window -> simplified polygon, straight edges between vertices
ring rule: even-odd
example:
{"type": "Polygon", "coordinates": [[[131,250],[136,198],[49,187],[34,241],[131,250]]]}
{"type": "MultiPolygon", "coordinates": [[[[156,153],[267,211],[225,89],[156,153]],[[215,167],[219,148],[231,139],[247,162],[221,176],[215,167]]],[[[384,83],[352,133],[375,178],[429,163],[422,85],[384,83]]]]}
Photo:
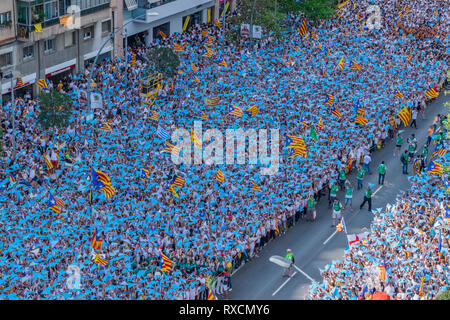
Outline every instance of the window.
{"type": "Polygon", "coordinates": [[[8,53],[0,55],[0,68],[7,66],[12,65],[12,52],[8,52],[8,53]]]}
{"type": "Polygon", "coordinates": [[[44,10],[45,20],[48,20],[59,17],[58,16],[58,2],[56,1],[52,1],[50,2],[46,2],[44,5],[44,10]]]}
{"type": "Polygon", "coordinates": [[[31,46],[25,46],[23,49],[23,59],[26,60],[32,59],[34,56],[34,45],[29,45],[31,46]]]}
{"type": "Polygon", "coordinates": [[[90,39],[94,37],[94,26],[90,26],[83,29],[83,34],[84,40],[86,40],[90,39]]]}
{"type": "Polygon", "coordinates": [[[75,44],[76,42],[76,32],[74,31],[70,31],[72,32],[66,32],[65,35],[65,47],[69,47],[75,44]]]}
{"type": "Polygon", "coordinates": [[[11,13],[10,11],[8,12],[0,13],[0,25],[3,25],[9,22],[11,22],[11,13]]]}
{"type": "Polygon", "coordinates": [[[106,33],[110,33],[111,31],[111,20],[106,20],[108,21],[103,21],[102,24],[102,34],[106,33]]]}
{"type": "Polygon", "coordinates": [[[56,50],[56,41],[53,37],[53,39],[49,39],[45,40],[44,45],[44,51],[45,53],[49,53],[55,50],[56,50]]]}

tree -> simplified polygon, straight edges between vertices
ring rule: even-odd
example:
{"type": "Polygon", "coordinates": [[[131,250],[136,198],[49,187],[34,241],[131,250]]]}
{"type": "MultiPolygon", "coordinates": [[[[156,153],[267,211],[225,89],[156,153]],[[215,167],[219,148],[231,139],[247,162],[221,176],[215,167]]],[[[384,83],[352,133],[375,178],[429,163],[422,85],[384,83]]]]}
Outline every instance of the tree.
{"type": "Polygon", "coordinates": [[[308,18],[313,20],[324,19],[330,18],[336,11],[336,0],[304,0],[300,2],[300,9],[308,18]]]}
{"type": "Polygon", "coordinates": [[[72,113],[73,102],[70,96],[64,93],[62,93],[56,90],[51,90],[50,92],[41,94],[39,102],[40,114],[39,112],[38,120],[41,126],[45,129],[56,126],[60,128],[64,128],[68,126],[70,117],[71,117],[72,113]]]}
{"type": "Polygon", "coordinates": [[[294,0],[278,0],[278,5],[281,12],[288,13],[295,13],[299,12],[301,8],[300,3],[300,1],[294,0]]]}
{"type": "Polygon", "coordinates": [[[228,20],[233,27],[229,30],[227,30],[226,37],[230,40],[235,40],[240,38],[240,28],[241,24],[250,24],[251,22],[255,25],[259,25],[263,27],[266,32],[273,32],[274,36],[280,37],[286,29],[281,24],[285,17],[285,13],[280,10],[277,0],[242,0],[239,4],[239,14],[231,17],[228,20]]]}
{"type": "Polygon", "coordinates": [[[159,48],[155,48],[151,48],[147,56],[148,59],[147,64],[147,70],[148,74],[161,73],[165,76],[170,77],[174,77],[180,64],[180,61],[177,54],[170,48],[166,47],[159,48]]]}
{"type": "Polygon", "coordinates": [[[450,300],[450,291],[448,288],[447,290],[436,297],[435,300],[450,300]]]}

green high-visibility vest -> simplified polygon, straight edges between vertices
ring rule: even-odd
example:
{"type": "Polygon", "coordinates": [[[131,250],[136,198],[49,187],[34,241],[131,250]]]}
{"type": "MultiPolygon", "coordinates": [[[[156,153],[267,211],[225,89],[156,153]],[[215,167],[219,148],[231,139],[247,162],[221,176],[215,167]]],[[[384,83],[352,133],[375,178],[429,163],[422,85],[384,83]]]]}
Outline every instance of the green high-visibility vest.
{"type": "Polygon", "coordinates": [[[352,195],[353,193],[353,189],[351,187],[347,187],[346,191],[346,195],[352,195]]]}
{"type": "Polygon", "coordinates": [[[346,179],[346,175],[344,170],[341,170],[340,173],[340,178],[341,180],[345,180],[346,179]]]}
{"type": "Polygon", "coordinates": [[[337,193],[338,187],[337,185],[333,185],[330,191],[330,194],[335,196],[337,193]]]}
{"type": "Polygon", "coordinates": [[[357,177],[357,178],[361,180],[361,178],[362,180],[365,172],[365,171],[366,170],[358,170],[357,177]]]}
{"type": "Polygon", "coordinates": [[[286,259],[291,260],[289,261],[293,261],[293,254],[292,253],[288,253],[285,258],[286,259]]]}
{"type": "Polygon", "coordinates": [[[314,198],[310,198],[309,200],[308,198],[308,208],[313,208],[315,203],[315,199],[314,198]]]}
{"type": "Polygon", "coordinates": [[[400,137],[398,137],[396,143],[398,145],[402,145],[403,143],[403,139],[400,137]]]}
{"type": "Polygon", "coordinates": [[[370,189],[366,191],[365,196],[367,198],[371,198],[372,192],[372,190],[370,189]]]}
{"type": "Polygon", "coordinates": [[[381,174],[385,174],[385,172],[386,166],[384,164],[380,164],[379,167],[379,173],[381,174]]]}
{"type": "Polygon", "coordinates": [[[336,211],[340,211],[340,202],[338,202],[334,204],[334,210],[336,211]]]}

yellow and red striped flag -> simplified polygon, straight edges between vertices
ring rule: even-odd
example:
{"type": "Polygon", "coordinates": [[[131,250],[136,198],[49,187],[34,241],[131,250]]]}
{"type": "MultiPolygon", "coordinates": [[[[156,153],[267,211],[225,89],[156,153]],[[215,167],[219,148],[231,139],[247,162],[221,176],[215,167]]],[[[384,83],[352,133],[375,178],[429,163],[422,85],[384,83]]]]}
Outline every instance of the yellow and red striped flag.
{"type": "Polygon", "coordinates": [[[341,112],[336,108],[338,107],[334,107],[334,109],[331,113],[336,116],[338,117],[342,117],[342,116],[341,112]]]}
{"type": "Polygon", "coordinates": [[[425,93],[427,97],[429,97],[431,99],[437,98],[439,94],[434,88],[432,88],[425,93]]]}
{"type": "Polygon", "coordinates": [[[360,115],[361,114],[357,114],[354,123],[357,123],[361,125],[364,125],[368,123],[368,120],[360,115]]]}
{"type": "Polygon", "coordinates": [[[157,121],[158,121],[159,117],[159,116],[158,112],[151,110],[150,109],[151,114],[150,119],[157,121]]]}
{"type": "Polygon", "coordinates": [[[255,182],[251,181],[250,182],[252,185],[251,189],[257,191],[261,192],[262,191],[261,189],[255,182]]]}
{"type": "Polygon", "coordinates": [[[163,150],[162,153],[166,152],[167,153],[172,153],[176,155],[180,155],[179,154],[181,150],[179,147],[177,147],[166,140],[165,142],[166,146],[163,150]]]}
{"type": "Polygon", "coordinates": [[[398,117],[400,118],[403,123],[405,127],[408,126],[411,118],[411,111],[409,107],[407,106],[403,108],[402,108],[400,112],[398,113],[398,117]]]}
{"type": "Polygon", "coordinates": [[[249,109],[248,109],[245,111],[251,115],[251,117],[253,117],[259,113],[259,110],[256,105],[251,106],[249,109]]]}
{"type": "Polygon", "coordinates": [[[192,128],[191,129],[191,139],[194,144],[194,146],[198,148],[200,150],[202,150],[202,142],[200,140],[195,134],[192,128]]]}
{"type": "Polygon", "coordinates": [[[341,69],[343,72],[344,68],[344,64],[345,60],[344,56],[343,56],[338,63],[338,65],[341,69]]]}
{"type": "Polygon", "coordinates": [[[173,50],[176,52],[183,52],[184,50],[184,46],[180,44],[174,43],[173,46],[174,46],[173,50]]]}
{"type": "Polygon", "coordinates": [[[109,261],[100,257],[98,253],[96,253],[96,255],[94,259],[94,263],[98,264],[96,265],[101,265],[105,266],[109,261]]]}
{"type": "Polygon", "coordinates": [[[224,182],[224,177],[225,179],[223,172],[219,169],[216,174],[216,180],[222,183],[224,182]]]}
{"type": "Polygon", "coordinates": [[[229,111],[228,109],[229,113],[228,114],[237,116],[238,117],[242,117],[243,115],[243,110],[239,107],[235,106],[231,104],[229,106],[229,111]]]}
{"type": "Polygon", "coordinates": [[[394,95],[395,97],[402,98],[403,96],[403,94],[397,89],[396,93],[394,95]]]}
{"type": "Polygon", "coordinates": [[[305,36],[307,33],[307,24],[306,19],[304,19],[301,25],[297,30],[298,30],[300,36],[305,36]]]}
{"type": "Polygon", "coordinates": [[[162,37],[163,39],[167,37],[165,33],[161,30],[159,30],[158,33],[158,35],[162,37]]]}
{"type": "Polygon", "coordinates": [[[172,270],[172,266],[174,263],[174,262],[161,252],[161,258],[163,263],[160,271],[167,272],[172,270]]]}

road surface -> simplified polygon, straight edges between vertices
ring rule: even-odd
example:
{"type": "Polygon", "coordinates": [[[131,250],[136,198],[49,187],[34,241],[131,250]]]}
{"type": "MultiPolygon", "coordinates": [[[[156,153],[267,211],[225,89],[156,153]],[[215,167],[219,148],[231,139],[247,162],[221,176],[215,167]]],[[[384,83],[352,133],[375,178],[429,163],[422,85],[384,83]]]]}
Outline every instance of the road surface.
{"type": "MultiPolygon", "coordinates": [[[[331,227],[331,211],[328,207],[327,197],[322,197],[317,205],[317,216],[316,221],[310,222],[299,220],[295,226],[289,229],[286,233],[267,244],[258,257],[247,263],[233,273],[232,278],[232,290],[229,295],[230,300],[270,300],[274,299],[287,300],[305,299],[312,279],[321,283],[322,279],[319,270],[333,261],[341,260],[347,245],[346,234],[331,227]],[[293,278],[282,277],[282,268],[268,260],[273,255],[285,256],[287,247],[291,249],[294,255],[297,268],[292,269],[296,274],[293,278]]],[[[374,184],[372,200],[372,210],[385,207],[387,203],[393,203],[400,192],[409,188],[409,183],[407,175],[403,175],[399,156],[393,157],[393,152],[395,145],[394,139],[389,139],[383,149],[373,152],[371,167],[372,175],[366,174],[363,183],[363,189],[356,191],[356,179],[354,171],[349,177],[355,189],[353,196],[353,214],[348,208],[343,212],[348,234],[358,233],[364,228],[369,229],[374,215],[368,211],[367,204],[361,211],[358,206],[362,203],[364,190],[369,182],[374,184]],[[382,187],[378,185],[378,166],[384,159],[387,169],[385,182],[382,187]]],[[[438,114],[447,114],[448,108],[443,104],[450,99],[442,93],[437,100],[426,107],[424,120],[420,114],[417,120],[417,129],[408,127],[402,134],[404,141],[404,149],[408,139],[414,132],[418,141],[418,152],[421,152],[426,140],[428,127],[432,125],[433,118],[438,114]]],[[[340,190],[337,197],[344,203],[344,193],[340,190]]],[[[408,169],[408,173],[412,175],[412,164],[408,169]]],[[[430,147],[429,155],[433,151],[430,147]]]]}

